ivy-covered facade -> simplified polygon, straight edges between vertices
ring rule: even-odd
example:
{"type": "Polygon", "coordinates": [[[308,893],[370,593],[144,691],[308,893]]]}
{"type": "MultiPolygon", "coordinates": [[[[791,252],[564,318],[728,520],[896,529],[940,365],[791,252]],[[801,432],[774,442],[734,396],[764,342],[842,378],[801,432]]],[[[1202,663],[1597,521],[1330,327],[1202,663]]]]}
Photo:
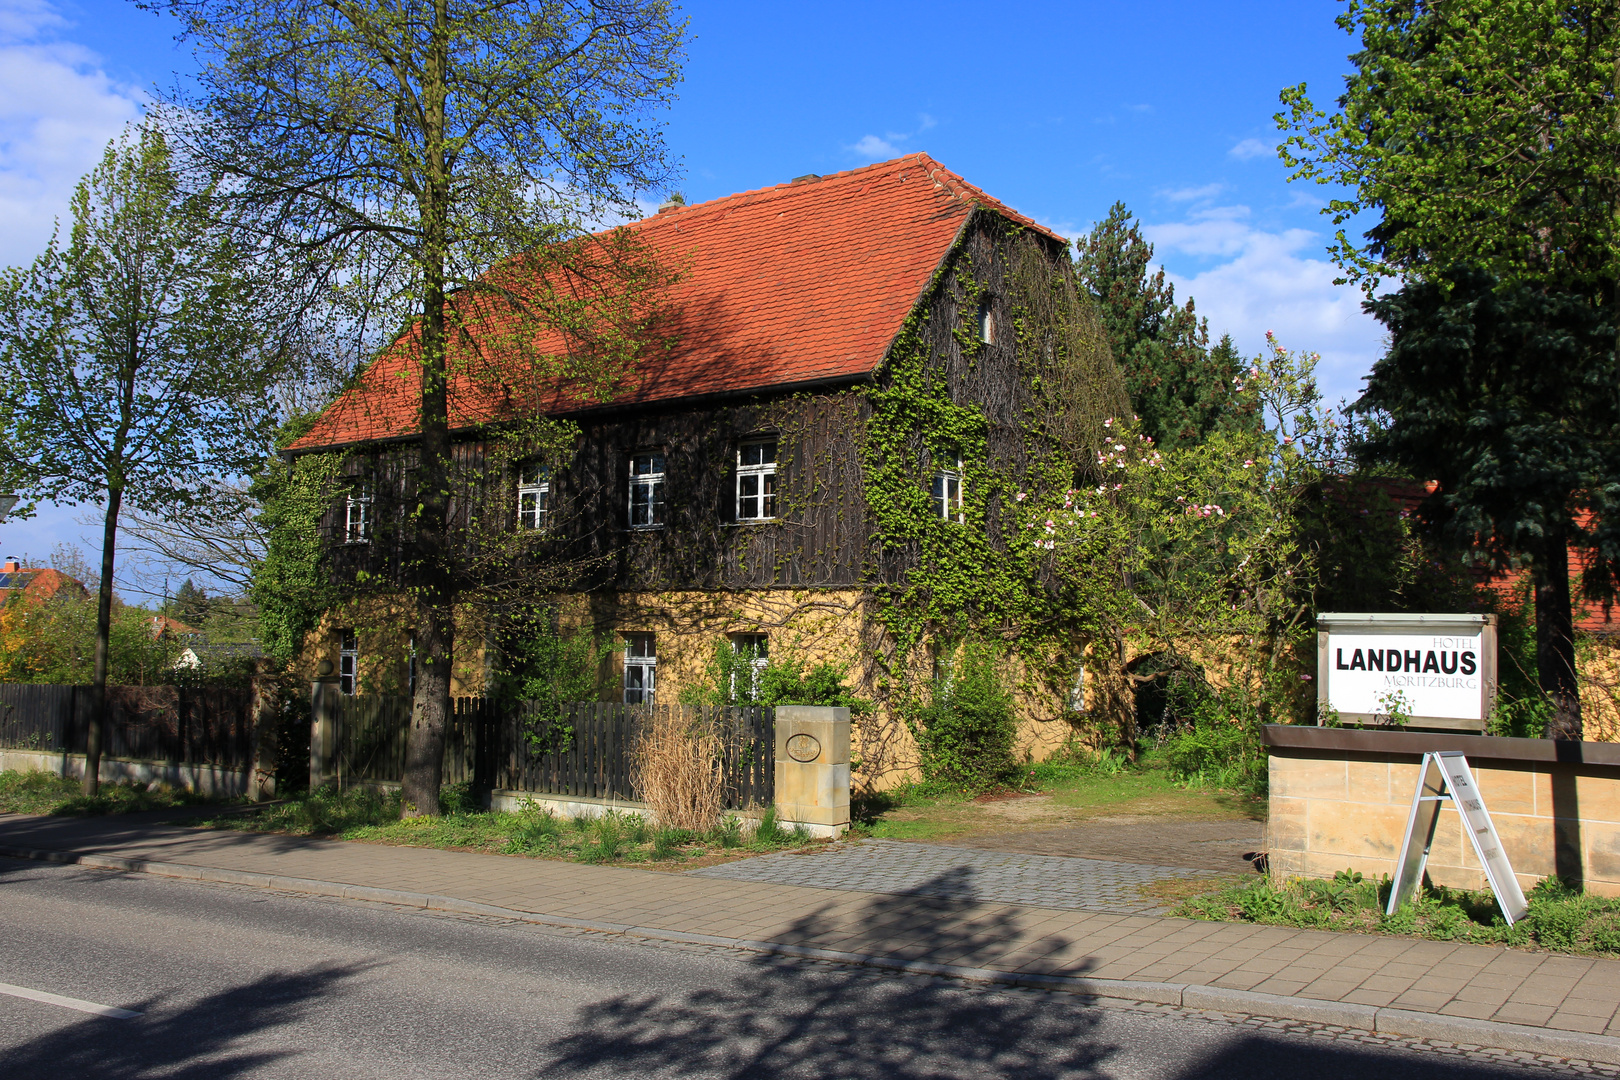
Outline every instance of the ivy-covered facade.
{"type": "MultiPolygon", "coordinates": [[[[1088,640],[1080,606],[1043,580],[1036,544],[1015,513],[1021,491],[1076,483],[1101,419],[1128,411],[1119,375],[1076,311],[1066,241],[988,197],[922,154],[848,173],[809,179],[657,215],[648,231],[690,259],[691,274],[670,299],[678,314],[668,350],[609,403],[553,407],[547,415],[572,425],[572,438],[542,448],[526,442],[501,417],[465,424],[457,446],[456,516],[475,562],[482,530],[528,536],[528,559],[562,568],[544,599],[564,626],[587,627],[616,640],[597,682],[603,699],[675,701],[705,679],[715,647],[845,669],[850,687],[876,706],[859,720],[857,783],[879,787],[911,773],[917,755],[901,714],[957,646],[974,637],[999,644],[1021,714],[1021,750],[1037,758],[1065,740],[1088,711],[1116,707],[1107,694],[1077,686],[1088,640]]],[[[356,415],[393,415],[342,400],[290,449],[294,466],[330,475],[314,531],[336,602],[305,637],[301,660],[354,673],[353,689],[403,689],[409,678],[409,618],[387,598],[412,503],[412,440],[402,425],[355,424],[356,415]]],[[[481,692],[509,641],[510,620],[467,595],[458,627],[458,689],[481,692]]]]}

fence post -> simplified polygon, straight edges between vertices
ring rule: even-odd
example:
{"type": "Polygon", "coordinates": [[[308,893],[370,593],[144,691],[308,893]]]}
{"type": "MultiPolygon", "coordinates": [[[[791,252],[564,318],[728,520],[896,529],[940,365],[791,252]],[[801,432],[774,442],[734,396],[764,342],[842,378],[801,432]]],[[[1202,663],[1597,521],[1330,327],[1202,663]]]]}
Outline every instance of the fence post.
{"type": "Polygon", "coordinates": [[[778,706],[775,711],[775,805],[783,825],[801,824],[817,836],[837,836],[846,831],[850,822],[850,769],[851,721],[848,707],[778,706]]]}
{"type": "Polygon", "coordinates": [[[280,725],[273,676],[274,662],[265,657],[255,661],[250,687],[250,714],[252,757],[248,781],[248,796],[253,801],[262,801],[275,796],[275,777],[278,764],[277,737],[280,725]]]}
{"type": "Polygon", "coordinates": [[[340,735],[337,708],[339,692],[338,680],[331,661],[323,659],[318,664],[316,677],[312,680],[311,694],[310,785],[311,792],[336,781],[336,766],[340,735]]]}

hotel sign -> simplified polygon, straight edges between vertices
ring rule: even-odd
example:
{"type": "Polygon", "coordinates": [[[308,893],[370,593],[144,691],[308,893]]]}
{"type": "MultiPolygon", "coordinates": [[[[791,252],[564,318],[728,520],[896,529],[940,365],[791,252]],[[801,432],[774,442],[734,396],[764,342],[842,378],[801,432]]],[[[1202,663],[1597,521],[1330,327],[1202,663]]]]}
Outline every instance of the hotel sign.
{"type": "Polygon", "coordinates": [[[1379,724],[1397,711],[1408,717],[1412,727],[1482,730],[1492,704],[1496,682],[1496,628],[1494,615],[1434,614],[1359,614],[1325,613],[1318,616],[1318,700],[1323,712],[1332,709],[1344,723],[1379,724]]]}

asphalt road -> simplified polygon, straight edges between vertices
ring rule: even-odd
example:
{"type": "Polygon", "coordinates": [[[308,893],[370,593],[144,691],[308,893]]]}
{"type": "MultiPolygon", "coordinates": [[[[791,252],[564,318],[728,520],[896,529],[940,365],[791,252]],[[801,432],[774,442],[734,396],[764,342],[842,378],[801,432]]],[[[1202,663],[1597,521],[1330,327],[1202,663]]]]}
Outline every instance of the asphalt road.
{"type": "Polygon", "coordinates": [[[1536,1075],[1539,1070],[1316,1034],[1269,1030],[1168,1010],[1094,1007],[1066,994],[978,987],[949,981],[509,923],[0,859],[0,985],[0,1078],[32,1078],[438,1077],[921,1078],[966,1077],[1097,1077],[1117,1080],[1264,1077],[1452,1080],[1536,1075]],[[138,1018],[108,1018],[14,995],[19,988],[135,1011],[138,1018]]]}

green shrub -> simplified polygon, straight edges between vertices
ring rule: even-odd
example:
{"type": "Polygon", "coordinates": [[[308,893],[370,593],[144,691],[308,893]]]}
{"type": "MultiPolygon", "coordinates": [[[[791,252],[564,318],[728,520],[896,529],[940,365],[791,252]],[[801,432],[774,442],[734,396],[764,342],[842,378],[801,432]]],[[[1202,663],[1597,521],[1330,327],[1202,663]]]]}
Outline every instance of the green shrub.
{"type": "Polygon", "coordinates": [[[653,844],[652,855],[654,859],[667,859],[679,855],[681,846],[693,841],[694,837],[692,833],[686,830],[671,828],[659,828],[653,835],[653,844]]]}
{"type": "Polygon", "coordinates": [[[1166,717],[1174,716],[1177,722],[1165,745],[1166,759],[1174,776],[1183,781],[1223,788],[1251,795],[1265,794],[1268,781],[1268,761],[1261,739],[1262,718],[1254,703],[1237,688],[1219,694],[1205,683],[1185,682],[1174,684],[1166,717]]]}
{"type": "Polygon", "coordinates": [[[980,791],[1009,782],[1018,770],[1014,755],[1017,724],[1010,695],[1000,676],[1001,653],[991,646],[971,641],[962,647],[954,665],[932,685],[929,703],[906,710],[905,718],[920,750],[925,780],[980,791]]]}
{"type": "Polygon", "coordinates": [[[441,787],[439,799],[441,813],[448,815],[461,815],[479,812],[482,808],[474,794],[470,783],[462,782],[441,787]]]}
{"type": "Polygon", "coordinates": [[[1388,876],[1374,880],[1349,870],[1338,872],[1331,881],[1293,878],[1278,884],[1264,878],[1240,885],[1229,885],[1185,901],[1171,913],[1197,918],[1416,936],[1439,940],[1505,945],[1535,945],[1552,951],[1620,956],[1620,899],[1594,896],[1549,877],[1529,893],[1527,915],[1513,927],[1508,927],[1492,894],[1425,884],[1412,901],[1389,916],[1384,913],[1391,885],[1388,876]]]}
{"type": "Polygon", "coordinates": [[[521,854],[557,846],[564,832],[564,825],[549,807],[540,807],[530,801],[518,815],[518,822],[514,827],[505,849],[508,853],[521,854]]]}
{"type": "Polygon", "coordinates": [[[712,838],[723,848],[729,849],[741,846],[743,841],[741,820],[734,815],[727,815],[712,832],[712,838]]]}
{"type": "Polygon", "coordinates": [[[295,833],[334,834],[365,826],[382,826],[398,821],[401,813],[401,797],[399,791],[384,791],[362,787],[338,791],[331,788],[323,788],[264,810],[257,818],[258,827],[295,833]]]}

